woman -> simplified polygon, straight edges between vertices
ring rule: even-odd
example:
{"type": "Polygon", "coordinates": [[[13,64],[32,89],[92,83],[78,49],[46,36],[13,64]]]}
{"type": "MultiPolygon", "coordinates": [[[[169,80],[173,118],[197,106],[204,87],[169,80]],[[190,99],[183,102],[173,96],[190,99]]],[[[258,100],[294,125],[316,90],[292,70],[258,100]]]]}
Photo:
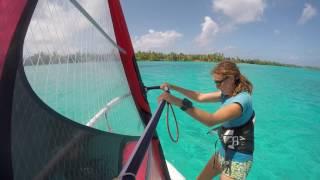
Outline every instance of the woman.
{"type": "Polygon", "coordinates": [[[222,144],[222,148],[214,154],[197,178],[198,179],[211,179],[215,176],[221,173],[221,179],[245,179],[252,165],[254,144],[254,128],[253,124],[254,114],[251,97],[252,91],[252,85],[240,72],[236,64],[226,60],[219,63],[211,72],[212,78],[219,91],[205,94],[185,89],[178,86],[166,83],[162,84],[160,88],[164,89],[169,88],[170,90],[174,90],[197,102],[220,102],[222,103],[221,107],[215,113],[209,113],[195,107],[193,107],[192,102],[186,98],[180,99],[166,92],[165,92],[158,97],[158,100],[165,100],[179,107],[195,119],[208,126],[221,125],[219,129],[219,137],[222,144]]]}

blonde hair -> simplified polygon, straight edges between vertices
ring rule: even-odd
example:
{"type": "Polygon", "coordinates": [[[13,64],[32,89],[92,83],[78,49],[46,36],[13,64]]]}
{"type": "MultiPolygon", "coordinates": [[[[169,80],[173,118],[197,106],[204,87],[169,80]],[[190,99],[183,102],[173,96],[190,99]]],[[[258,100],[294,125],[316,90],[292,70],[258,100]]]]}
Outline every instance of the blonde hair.
{"type": "Polygon", "coordinates": [[[227,60],[225,60],[221,62],[214,67],[211,72],[211,75],[215,74],[219,74],[225,76],[233,76],[235,80],[235,84],[236,86],[233,92],[233,96],[243,91],[247,91],[248,93],[252,94],[253,89],[253,85],[252,84],[246,77],[241,74],[239,69],[235,63],[231,61],[227,60]]]}

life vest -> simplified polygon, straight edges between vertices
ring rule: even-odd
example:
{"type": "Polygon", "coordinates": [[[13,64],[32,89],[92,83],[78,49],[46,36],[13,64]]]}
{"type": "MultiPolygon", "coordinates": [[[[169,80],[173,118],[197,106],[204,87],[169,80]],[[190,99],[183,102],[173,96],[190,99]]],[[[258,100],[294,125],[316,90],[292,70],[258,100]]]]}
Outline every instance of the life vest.
{"type": "Polygon", "coordinates": [[[251,116],[249,121],[242,125],[241,126],[228,128],[222,126],[220,127],[218,132],[220,140],[226,152],[228,151],[226,150],[231,150],[247,154],[252,154],[254,150],[254,123],[255,113],[253,112],[252,116],[251,116]]]}

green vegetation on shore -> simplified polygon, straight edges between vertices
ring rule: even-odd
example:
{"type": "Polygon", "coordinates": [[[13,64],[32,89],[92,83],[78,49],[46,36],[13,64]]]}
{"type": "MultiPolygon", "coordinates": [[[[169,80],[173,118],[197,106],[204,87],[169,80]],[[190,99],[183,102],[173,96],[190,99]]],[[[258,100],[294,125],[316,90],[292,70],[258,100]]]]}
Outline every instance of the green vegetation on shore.
{"type": "MultiPolygon", "coordinates": [[[[234,58],[235,57],[225,57],[222,53],[206,54],[191,54],[175,53],[173,52],[169,53],[151,52],[153,51],[145,52],[138,51],[135,56],[138,61],[194,61],[213,62],[217,63],[225,59],[230,60],[236,63],[244,63],[251,64],[268,65],[281,66],[306,68],[320,70],[320,67],[301,66],[290,64],[286,64],[280,63],[273,61],[269,61],[257,59],[242,59],[238,57],[234,58]]],[[[104,54],[82,53],[78,52],[71,54],[67,54],[63,55],[55,52],[51,53],[40,52],[28,57],[24,58],[24,66],[35,65],[56,64],[73,63],[90,62],[101,61],[110,58],[110,54],[104,54]]]]}
{"type": "Polygon", "coordinates": [[[176,53],[172,52],[170,53],[152,52],[154,51],[144,52],[138,51],[135,55],[137,60],[140,61],[193,61],[214,62],[219,62],[225,59],[230,60],[237,63],[246,63],[250,64],[269,65],[279,66],[296,67],[302,67],[297,65],[289,64],[285,64],[272,61],[261,60],[257,59],[240,59],[239,57],[233,58],[235,57],[225,57],[222,53],[206,54],[190,54],[176,53]]]}
{"type": "Polygon", "coordinates": [[[210,62],[214,62],[216,63],[221,61],[225,59],[230,60],[236,63],[258,64],[259,65],[269,65],[278,66],[293,67],[306,68],[311,69],[320,70],[320,67],[306,66],[302,66],[291,64],[286,64],[273,61],[264,60],[256,59],[242,59],[238,57],[225,57],[224,54],[220,53],[208,54],[193,54],[173,53],[175,52],[167,53],[155,52],[151,51],[145,52],[138,51],[135,55],[137,60],[140,61],[197,61],[210,62]]]}
{"type": "Polygon", "coordinates": [[[62,55],[64,54],[59,54],[55,52],[51,53],[40,52],[35,54],[31,56],[25,58],[24,61],[24,66],[38,65],[55,64],[77,63],[86,62],[98,62],[103,60],[109,58],[108,54],[101,54],[85,53],[75,52],[77,53],[62,55]]]}

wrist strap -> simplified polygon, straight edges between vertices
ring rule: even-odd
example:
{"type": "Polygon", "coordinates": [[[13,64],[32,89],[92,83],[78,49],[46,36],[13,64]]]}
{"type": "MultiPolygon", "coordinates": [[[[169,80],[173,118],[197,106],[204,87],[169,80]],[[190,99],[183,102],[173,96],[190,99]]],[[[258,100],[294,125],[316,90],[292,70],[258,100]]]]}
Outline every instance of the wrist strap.
{"type": "Polygon", "coordinates": [[[190,108],[193,108],[193,104],[192,103],[189,99],[185,98],[182,100],[182,106],[179,108],[184,111],[185,111],[190,108]]]}

